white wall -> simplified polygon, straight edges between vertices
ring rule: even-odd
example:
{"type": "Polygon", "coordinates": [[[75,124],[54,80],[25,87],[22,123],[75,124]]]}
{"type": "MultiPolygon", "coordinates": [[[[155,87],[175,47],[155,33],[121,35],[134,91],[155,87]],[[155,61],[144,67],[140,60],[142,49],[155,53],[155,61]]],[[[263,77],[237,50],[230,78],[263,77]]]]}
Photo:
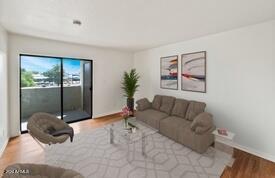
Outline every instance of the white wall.
{"type": "Polygon", "coordinates": [[[67,43],[24,36],[11,34],[13,35],[9,35],[9,80],[10,102],[9,106],[10,120],[10,136],[14,136],[19,134],[20,127],[19,126],[20,122],[19,103],[19,54],[22,53],[43,55],[67,57],[71,57],[87,59],[92,59],[94,67],[93,76],[94,74],[93,101],[93,116],[95,117],[120,111],[121,107],[125,104],[125,100],[121,92],[120,85],[123,72],[130,69],[133,65],[133,55],[130,53],[122,52],[114,50],[67,43]]]}
{"type": "Polygon", "coordinates": [[[215,124],[219,127],[224,127],[236,133],[236,147],[244,149],[253,153],[275,161],[275,144],[274,140],[275,132],[275,43],[275,21],[270,21],[264,23],[246,27],[193,40],[174,44],[139,52],[134,55],[134,64],[141,76],[141,88],[136,98],[149,97],[151,100],[155,94],[161,94],[172,95],[181,98],[203,101],[207,103],[207,110],[214,115],[215,124]],[[207,94],[200,93],[170,90],[160,89],[160,57],[199,51],[203,50],[207,51],[207,94]]]}
{"type": "Polygon", "coordinates": [[[0,89],[0,157],[7,141],[7,130],[8,108],[8,95],[7,84],[8,86],[7,79],[7,57],[6,59],[7,52],[7,48],[8,40],[7,33],[4,28],[0,25],[0,82],[1,80],[0,89]]]}
{"type": "Polygon", "coordinates": [[[3,52],[7,52],[8,38],[6,30],[1,26],[1,23],[0,25],[0,50],[3,52]]]}

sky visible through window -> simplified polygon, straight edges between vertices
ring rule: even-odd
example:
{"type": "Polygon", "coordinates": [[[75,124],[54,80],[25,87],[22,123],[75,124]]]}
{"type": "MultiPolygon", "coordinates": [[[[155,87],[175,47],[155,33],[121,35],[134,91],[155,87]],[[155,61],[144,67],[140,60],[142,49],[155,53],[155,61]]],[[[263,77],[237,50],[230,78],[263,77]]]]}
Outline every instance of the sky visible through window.
{"type": "MultiPolygon", "coordinates": [[[[30,71],[42,73],[47,71],[51,69],[53,66],[57,65],[61,65],[61,60],[57,58],[43,57],[24,56],[21,56],[21,69],[25,69],[26,71],[30,71]]],[[[67,58],[63,58],[63,68],[67,74],[79,74],[80,72],[80,60],[78,60],[67,58]]]]}

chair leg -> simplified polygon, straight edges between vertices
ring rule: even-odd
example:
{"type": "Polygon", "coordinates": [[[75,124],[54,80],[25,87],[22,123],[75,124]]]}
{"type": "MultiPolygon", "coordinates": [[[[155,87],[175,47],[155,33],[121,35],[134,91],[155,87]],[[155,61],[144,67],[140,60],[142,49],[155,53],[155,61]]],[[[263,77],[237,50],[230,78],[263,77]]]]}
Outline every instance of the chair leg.
{"type": "Polygon", "coordinates": [[[44,151],[45,149],[45,145],[44,145],[37,140],[32,134],[28,131],[31,136],[44,151]]]}

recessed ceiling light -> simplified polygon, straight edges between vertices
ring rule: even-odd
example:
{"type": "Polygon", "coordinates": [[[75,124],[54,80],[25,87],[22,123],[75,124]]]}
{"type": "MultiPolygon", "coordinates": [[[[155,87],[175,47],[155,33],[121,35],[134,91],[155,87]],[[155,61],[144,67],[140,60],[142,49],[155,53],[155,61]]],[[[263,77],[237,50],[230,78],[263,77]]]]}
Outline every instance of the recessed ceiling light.
{"type": "Polygon", "coordinates": [[[79,20],[75,20],[77,19],[73,20],[73,24],[75,25],[79,25],[79,26],[83,23],[79,20]]]}

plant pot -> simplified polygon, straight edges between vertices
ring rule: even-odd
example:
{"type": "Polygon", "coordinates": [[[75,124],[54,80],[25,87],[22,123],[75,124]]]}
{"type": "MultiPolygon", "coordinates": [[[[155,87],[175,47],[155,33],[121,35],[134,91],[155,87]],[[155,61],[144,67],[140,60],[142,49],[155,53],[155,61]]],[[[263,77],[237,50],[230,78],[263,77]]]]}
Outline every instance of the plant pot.
{"type": "Polygon", "coordinates": [[[127,98],[127,106],[132,113],[130,116],[134,116],[134,98],[127,98]]]}

